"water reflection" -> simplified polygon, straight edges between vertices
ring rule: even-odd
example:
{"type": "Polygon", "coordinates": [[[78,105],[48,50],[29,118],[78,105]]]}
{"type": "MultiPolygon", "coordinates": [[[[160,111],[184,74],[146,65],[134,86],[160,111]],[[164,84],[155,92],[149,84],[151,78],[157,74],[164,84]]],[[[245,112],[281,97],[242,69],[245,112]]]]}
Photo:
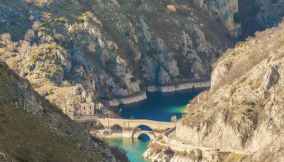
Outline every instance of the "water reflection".
{"type": "Polygon", "coordinates": [[[179,119],[182,115],[186,105],[193,97],[197,95],[200,91],[192,91],[194,92],[186,93],[182,93],[171,95],[163,95],[159,93],[155,93],[151,94],[148,95],[148,99],[142,103],[130,106],[121,106],[119,110],[119,114],[124,118],[131,119],[147,119],[161,121],[171,121],[172,117],[179,119]]]}
{"type": "MultiPolygon", "coordinates": [[[[158,93],[150,94],[148,96],[148,100],[142,103],[130,106],[122,106],[118,109],[118,113],[124,118],[131,119],[147,119],[159,121],[170,121],[179,119],[182,115],[187,104],[193,97],[197,95],[201,91],[195,91],[188,93],[182,93],[171,95],[162,95],[158,93]]],[[[143,154],[147,147],[150,137],[145,133],[143,133],[138,136],[138,140],[133,143],[131,139],[113,139],[107,140],[107,142],[122,149],[126,151],[127,155],[131,162],[149,162],[143,158],[143,154]]],[[[142,125],[138,128],[145,131],[151,131],[151,128],[142,125]]],[[[119,127],[114,129],[119,130],[119,127]]]]}

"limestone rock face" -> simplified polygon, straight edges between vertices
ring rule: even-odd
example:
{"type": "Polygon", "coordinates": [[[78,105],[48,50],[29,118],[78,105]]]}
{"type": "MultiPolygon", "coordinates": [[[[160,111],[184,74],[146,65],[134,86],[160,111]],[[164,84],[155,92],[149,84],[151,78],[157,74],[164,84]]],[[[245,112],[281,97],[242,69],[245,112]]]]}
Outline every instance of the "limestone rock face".
{"type": "MultiPolygon", "coordinates": [[[[185,1],[167,0],[163,1],[137,0],[127,2],[114,0],[74,0],[70,1],[64,0],[30,0],[22,1],[12,0],[0,2],[0,32],[1,36],[0,45],[0,58],[4,61],[21,76],[27,78],[32,84],[34,89],[51,102],[58,106],[69,116],[102,114],[108,111],[102,107],[108,107],[110,102],[115,99],[131,97],[146,91],[148,86],[165,86],[188,82],[208,81],[211,73],[211,66],[219,57],[224,50],[232,45],[232,38],[241,35],[246,35],[252,31],[276,24],[283,15],[282,11],[283,6],[281,0],[277,1],[267,0],[245,2],[234,0],[200,0],[185,1]],[[253,22],[260,25],[255,28],[245,25],[253,22]],[[79,88],[81,93],[76,93],[79,88]]],[[[217,80],[212,79],[213,84],[219,84],[217,80]]]]}
{"type": "Polygon", "coordinates": [[[225,25],[233,37],[237,37],[241,35],[241,25],[240,23],[236,18],[239,12],[239,0],[193,0],[193,2],[201,8],[203,8],[209,11],[212,15],[212,16],[216,16],[220,18],[220,19],[225,25]]]}
{"type": "Polygon", "coordinates": [[[32,84],[35,90],[62,109],[66,113],[71,116],[78,115],[92,115],[104,112],[99,108],[102,102],[105,106],[108,100],[132,96],[145,91],[147,86],[154,86],[173,85],[186,82],[205,81],[209,80],[212,63],[216,61],[220,53],[232,44],[227,30],[222,23],[215,20],[216,17],[210,15],[206,10],[202,11],[190,2],[139,0],[126,2],[113,0],[78,1],[80,0],[66,1],[53,0],[47,1],[36,0],[30,1],[19,1],[14,0],[0,3],[0,19],[1,23],[0,34],[3,34],[0,41],[0,58],[4,61],[21,76],[27,78],[32,84]]]}
{"type": "MultiPolygon", "coordinates": [[[[284,118],[283,99],[284,53],[283,43],[284,37],[284,22],[279,27],[270,29],[260,33],[257,33],[255,38],[250,38],[246,42],[240,43],[233,49],[228,50],[217,62],[215,66],[212,78],[213,87],[208,91],[203,93],[191,102],[188,106],[188,115],[178,122],[175,132],[165,139],[156,141],[156,145],[167,146],[176,152],[173,157],[187,155],[189,161],[198,157],[191,152],[198,150],[202,151],[200,161],[222,161],[239,162],[237,161],[260,162],[283,161],[284,155],[283,149],[284,147],[284,118]]],[[[156,154],[152,154],[150,158],[161,153],[159,150],[156,154]]],[[[156,148],[152,146],[150,149],[156,148]]]]}
{"type": "Polygon", "coordinates": [[[0,161],[5,162],[16,161],[14,162],[31,161],[53,161],[68,162],[72,161],[109,162],[126,162],[127,160],[123,154],[118,150],[111,148],[94,137],[90,137],[85,129],[84,129],[76,123],[72,121],[55,107],[31,89],[31,85],[25,80],[16,75],[13,71],[9,69],[7,65],[2,62],[0,64],[0,117],[0,161]]]}

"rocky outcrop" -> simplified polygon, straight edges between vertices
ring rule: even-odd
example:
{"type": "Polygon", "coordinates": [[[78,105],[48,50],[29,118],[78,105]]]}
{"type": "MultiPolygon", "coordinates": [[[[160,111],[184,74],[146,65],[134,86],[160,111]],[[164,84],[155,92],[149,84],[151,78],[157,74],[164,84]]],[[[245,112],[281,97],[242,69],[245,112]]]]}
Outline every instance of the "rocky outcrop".
{"type": "Polygon", "coordinates": [[[32,90],[30,84],[16,75],[13,71],[8,69],[7,65],[1,62],[0,65],[0,145],[0,161],[3,162],[13,161],[17,162],[28,161],[53,161],[68,162],[73,161],[77,162],[82,161],[99,162],[97,161],[108,162],[124,162],[128,160],[120,151],[108,146],[94,137],[90,137],[87,132],[80,126],[72,121],[55,107],[45,100],[32,90]]]}
{"type": "Polygon", "coordinates": [[[34,89],[51,102],[55,104],[71,117],[75,115],[88,115],[101,114],[107,111],[102,103],[107,103],[118,99],[125,98],[145,92],[149,86],[154,87],[174,87],[179,84],[203,81],[208,81],[210,77],[211,65],[219,56],[221,52],[232,44],[226,28],[206,11],[195,7],[191,2],[186,2],[139,0],[125,2],[113,0],[80,1],[76,0],[70,2],[66,0],[61,1],[57,0],[43,1],[39,0],[29,1],[19,1],[14,0],[7,2],[0,2],[0,19],[2,23],[0,29],[1,36],[0,45],[0,58],[20,75],[30,81],[34,89]],[[16,27],[18,32],[13,32],[16,27]],[[17,8],[12,6],[22,6],[17,8]]]}
{"type": "Polygon", "coordinates": [[[283,43],[284,39],[284,22],[279,27],[270,29],[260,33],[256,33],[256,37],[240,43],[233,49],[228,50],[219,60],[215,65],[212,80],[212,88],[195,98],[188,106],[188,112],[187,116],[177,123],[176,131],[164,138],[153,142],[146,156],[153,160],[157,156],[167,157],[165,161],[174,161],[180,157],[187,157],[187,161],[193,161],[197,159],[200,161],[249,162],[260,162],[283,161],[284,157],[284,140],[283,135],[284,129],[283,97],[284,55],[283,43]],[[165,149],[170,149],[173,153],[170,155],[163,153],[165,149]]]}
{"type": "Polygon", "coordinates": [[[213,16],[219,18],[220,21],[224,23],[230,34],[234,37],[238,37],[242,34],[241,31],[241,26],[240,21],[237,20],[237,19],[239,12],[239,0],[214,0],[216,1],[210,0],[193,0],[194,4],[198,5],[197,6],[206,10],[213,16]]]}

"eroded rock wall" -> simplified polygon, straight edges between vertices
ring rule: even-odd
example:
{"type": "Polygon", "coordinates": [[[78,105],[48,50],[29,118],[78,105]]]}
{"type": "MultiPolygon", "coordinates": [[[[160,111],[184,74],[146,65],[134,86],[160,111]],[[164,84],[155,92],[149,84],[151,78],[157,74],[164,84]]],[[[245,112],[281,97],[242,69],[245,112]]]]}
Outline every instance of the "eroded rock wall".
{"type": "Polygon", "coordinates": [[[242,34],[241,31],[241,25],[239,19],[238,21],[239,7],[239,0],[193,0],[194,4],[195,4],[201,8],[208,10],[212,15],[213,16],[218,17],[221,22],[223,22],[229,31],[233,38],[234,37],[238,37],[242,34]]]}
{"type": "Polygon", "coordinates": [[[1,2],[0,19],[2,23],[0,30],[1,35],[0,58],[4,61],[21,76],[27,78],[32,84],[35,90],[62,109],[66,113],[71,116],[76,115],[91,115],[104,113],[107,101],[136,95],[145,92],[148,86],[170,86],[182,83],[204,81],[208,81],[210,77],[211,64],[216,61],[222,51],[232,44],[226,28],[206,11],[202,11],[187,2],[141,0],[129,1],[98,0],[94,1],[86,0],[82,1],[74,0],[70,2],[66,0],[60,1],[55,0],[49,1],[36,1],[9,1],[1,2]],[[21,6],[20,9],[13,6],[21,6]]]}
{"type": "Polygon", "coordinates": [[[233,162],[244,161],[261,162],[280,161],[284,159],[283,144],[284,123],[283,104],[283,86],[284,82],[282,78],[284,70],[283,64],[284,60],[284,50],[283,46],[284,34],[284,22],[279,27],[270,29],[256,34],[256,37],[240,43],[233,49],[228,50],[217,62],[213,72],[211,89],[203,93],[193,100],[188,106],[188,115],[178,122],[175,132],[170,135],[167,139],[156,142],[156,147],[149,148],[153,150],[159,146],[168,146],[172,153],[172,157],[166,154],[165,150],[161,149],[152,155],[150,150],[150,157],[155,157],[155,155],[165,156],[169,161],[176,156],[186,156],[193,161],[196,157],[203,161],[228,161],[233,162]],[[199,150],[199,154],[194,153],[199,150]],[[175,148],[170,146],[177,146],[175,148]]]}

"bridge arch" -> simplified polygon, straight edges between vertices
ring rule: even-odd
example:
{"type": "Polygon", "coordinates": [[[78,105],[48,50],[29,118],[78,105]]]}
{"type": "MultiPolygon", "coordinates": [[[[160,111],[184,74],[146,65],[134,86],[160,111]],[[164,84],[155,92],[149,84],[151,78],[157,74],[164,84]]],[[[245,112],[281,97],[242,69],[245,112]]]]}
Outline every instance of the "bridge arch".
{"type": "Polygon", "coordinates": [[[140,131],[139,133],[138,131],[136,135],[135,135],[137,139],[143,141],[147,142],[154,139],[156,137],[154,133],[149,131],[140,131]]]}
{"type": "Polygon", "coordinates": [[[112,132],[118,133],[122,133],[123,131],[123,127],[118,124],[115,124],[110,127],[110,128],[112,132]]]}
{"type": "Polygon", "coordinates": [[[151,140],[155,137],[153,131],[153,129],[151,127],[144,124],[139,124],[141,125],[137,125],[132,131],[131,136],[133,142],[135,138],[139,138],[137,139],[141,140],[142,136],[149,137],[149,140],[151,140]]]}
{"type": "Polygon", "coordinates": [[[150,126],[143,124],[139,124],[141,125],[136,126],[133,130],[137,129],[145,131],[153,131],[153,130],[150,126]]]}

